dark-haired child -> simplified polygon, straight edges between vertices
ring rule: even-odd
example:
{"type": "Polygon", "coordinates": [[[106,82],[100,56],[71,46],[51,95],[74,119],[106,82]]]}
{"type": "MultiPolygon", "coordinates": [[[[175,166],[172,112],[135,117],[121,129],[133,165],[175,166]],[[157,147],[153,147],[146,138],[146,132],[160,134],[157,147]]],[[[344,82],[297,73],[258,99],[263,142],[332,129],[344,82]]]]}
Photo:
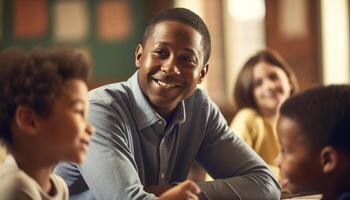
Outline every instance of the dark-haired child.
{"type": "Polygon", "coordinates": [[[341,200],[350,199],[350,98],[350,85],[332,85],[330,86],[313,88],[298,95],[290,98],[284,102],[280,110],[280,116],[277,123],[277,130],[282,150],[279,164],[281,172],[282,179],[281,183],[286,186],[291,193],[298,193],[302,192],[322,194],[324,200],[341,200]]]}
{"type": "Polygon", "coordinates": [[[81,163],[84,159],[93,129],[87,121],[87,111],[88,107],[87,96],[87,83],[90,71],[90,67],[79,54],[70,49],[58,49],[48,50],[38,49],[28,54],[20,50],[10,50],[3,52],[0,56],[0,137],[4,142],[10,154],[0,168],[0,199],[8,200],[17,199],[25,200],[30,199],[52,199],[56,200],[68,199],[67,187],[62,179],[56,175],[52,174],[53,167],[61,160],[81,163]]]}

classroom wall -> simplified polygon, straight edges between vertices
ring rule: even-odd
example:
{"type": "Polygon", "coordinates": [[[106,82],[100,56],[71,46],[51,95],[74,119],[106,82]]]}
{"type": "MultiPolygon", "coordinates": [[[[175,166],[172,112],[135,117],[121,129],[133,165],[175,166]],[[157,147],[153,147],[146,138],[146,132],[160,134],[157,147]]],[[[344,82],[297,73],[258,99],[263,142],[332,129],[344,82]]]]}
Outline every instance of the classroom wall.
{"type": "Polygon", "coordinates": [[[127,79],[136,69],[134,66],[134,52],[137,45],[141,39],[143,31],[150,15],[150,5],[148,0],[100,0],[96,1],[76,0],[0,0],[0,50],[13,47],[19,47],[29,50],[38,46],[47,47],[68,45],[77,48],[85,54],[93,62],[93,74],[94,86],[107,82],[121,81],[127,79]]]}

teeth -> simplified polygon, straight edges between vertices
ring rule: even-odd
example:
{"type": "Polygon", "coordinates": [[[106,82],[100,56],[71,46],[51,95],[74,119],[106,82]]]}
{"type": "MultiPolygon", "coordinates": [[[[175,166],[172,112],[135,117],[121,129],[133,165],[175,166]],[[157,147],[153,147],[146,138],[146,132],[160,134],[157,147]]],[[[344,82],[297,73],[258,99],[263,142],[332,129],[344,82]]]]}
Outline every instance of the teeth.
{"type": "Polygon", "coordinates": [[[175,87],[175,85],[173,84],[166,83],[162,81],[158,80],[157,79],[157,83],[161,86],[163,87],[170,88],[175,87]]]}

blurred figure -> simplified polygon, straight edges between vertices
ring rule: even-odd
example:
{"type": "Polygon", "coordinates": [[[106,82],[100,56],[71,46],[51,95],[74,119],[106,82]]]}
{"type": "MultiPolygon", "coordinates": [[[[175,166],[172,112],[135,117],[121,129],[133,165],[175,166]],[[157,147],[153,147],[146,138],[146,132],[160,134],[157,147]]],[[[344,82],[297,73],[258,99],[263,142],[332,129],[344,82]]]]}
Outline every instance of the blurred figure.
{"type": "Polygon", "coordinates": [[[52,173],[53,167],[61,160],[80,163],[84,160],[87,148],[93,129],[87,121],[87,83],[90,72],[90,67],[80,56],[70,49],[60,49],[48,50],[38,49],[28,54],[20,50],[10,50],[3,52],[0,57],[0,138],[4,141],[9,152],[4,164],[0,166],[0,199],[9,200],[21,199],[26,200],[31,199],[39,200],[43,199],[68,200],[68,189],[63,179],[52,173]]]}
{"type": "Polygon", "coordinates": [[[325,87],[319,87],[311,89],[293,97],[284,102],[280,110],[280,115],[277,124],[277,131],[281,147],[281,156],[279,161],[279,165],[282,179],[281,183],[292,193],[319,193],[323,195],[322,199],[329,200],[350,200],[350,98],[350,85],[333,85],[325,87]]]}
{"type": "Polygon", "coordinates": [[[275,130],[275,123],[279,106],[289,97],[295,93],[298,89],[298,85],[294,73],[280,55],[270,50],[261,50],[247,60],[237,78],[234,90],[234,98],[238,111],[231,123],[230,127],[233,129],[234,133],[240,137],[260,155],[270,167],[278,178],[278,168],[276,164],[276,159],[280,151],[278,140],[275,130]]]}

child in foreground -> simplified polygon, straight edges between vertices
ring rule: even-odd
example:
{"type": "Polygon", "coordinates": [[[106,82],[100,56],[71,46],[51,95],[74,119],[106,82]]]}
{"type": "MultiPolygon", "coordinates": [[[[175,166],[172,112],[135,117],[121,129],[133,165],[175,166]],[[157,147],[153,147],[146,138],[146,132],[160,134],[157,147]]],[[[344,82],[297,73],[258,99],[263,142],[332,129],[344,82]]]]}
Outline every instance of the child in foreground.
{"type": "Polygon", "coordinates": [[[4,142],[10,154],[0,169],[0,199],[68,199],[67,186],[61,178],[51,173],[54,166],[61,160],[81,163],[84,159],[93,129],[87,121],[87,83],[90,72],[90,68],[83,58],[72,50],[64,49],[58,49],[48,50],[38,49],[29,54],[16,49],[3,52],[0,57],[0,137],[4,142]]]}
{"type": "MultiPolygon", "coordinates": [[[[65,200],[69,198],[66,183],[58,176],[52,173],[54,166],[60,161],[67,161],[77,163],[83,163],[93,130],[87,119],[88,106],[87,95],[88,90],[87,85],[90,73],[90,66],[81,56],[71,49],[54,49],[50,50],[38,49],[28,54],[19,49],[4,51],[0,56],[0,139],[3,140],[10,154],[0,168],[0,200],[6,200],[19,199],[24,200],[28,199],[65,200]]],[[[160,198],[165,200],[180,199],[197,199],[196,194],[200,192],[198,186],[189,180],[163,194],[160,198]]]]}
{"type": "Polygon", "coordinates": [[[284,102],[280,110],[280,116],[277,122],[277,131],[282,151],[279,164],[281,176],[281,184],[287,187],[291,193],[319,193],[323,195],[323,199],[328,200],[346,200],[350,199],[350,113],[350,85],[333,85],[331,86],[314,88],[296,96],[290,98],[284,102]]]}

